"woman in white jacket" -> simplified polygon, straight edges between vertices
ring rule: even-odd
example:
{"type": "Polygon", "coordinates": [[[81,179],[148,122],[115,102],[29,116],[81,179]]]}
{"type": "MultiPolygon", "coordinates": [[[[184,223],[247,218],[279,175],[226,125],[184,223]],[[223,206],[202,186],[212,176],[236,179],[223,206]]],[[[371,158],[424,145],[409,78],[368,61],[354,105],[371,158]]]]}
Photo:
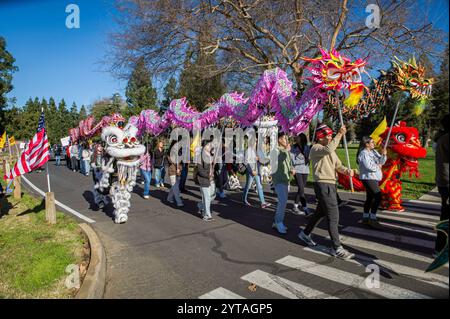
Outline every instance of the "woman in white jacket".
{"type": "Polygon", "coordinates": [[[375,144],[372,138],[368,136],[364,136],[361,141],[357,156],[357,162],[359,166],[360,173],[359,177],[365,187],[367,196],[364,204],[363,223],[374,228],[381,228],[381,225],[377,222],[376,217],[377,210],[381,200],[381,192],[378,184],[382,177],[382,173],[381,169],[387,158],[386,155],[387,151],[383,148],[382,155],[375,150],[375,144]]]}

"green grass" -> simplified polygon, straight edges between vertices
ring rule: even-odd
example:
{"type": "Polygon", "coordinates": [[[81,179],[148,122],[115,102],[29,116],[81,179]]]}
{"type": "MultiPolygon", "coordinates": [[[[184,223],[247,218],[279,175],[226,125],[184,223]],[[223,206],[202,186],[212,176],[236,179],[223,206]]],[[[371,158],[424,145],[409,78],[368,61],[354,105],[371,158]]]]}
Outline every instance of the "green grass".
{"type": "Polygon", "coordinates": [[[87,264],[88,256],[87,243],[86,238],[74,220],[65,214],[57,212],[57,225],[50,225],[45,222],[45,206],[44,201],[36,199],[25,193],[20,201],[14,200],[11,196],[2,201],[0,217],[0,298],[72,298],[77,291],[65,287],[65,280],[68,275],[64,271],[69,264],[87,264]]]}
{"type": "MultiPolygon", "coordinates": [[[[419,159],[419,170],[420,174],[419,178],[414,177],[409,177],[409,173],[406,173],[402,176],[403,198],[417,199],[431,190],[435,187],[435,154],[430,146],[427,150],[427,157],[423,159],[419,159]]],[[[357,145],[349,145],[349,151],[350,163],[352,168],[358,168],[356,161],[357,145]]],[[[338,148],[337,153],[343,164],[347,167],[347,162],[344,148],[338,148]]]]}

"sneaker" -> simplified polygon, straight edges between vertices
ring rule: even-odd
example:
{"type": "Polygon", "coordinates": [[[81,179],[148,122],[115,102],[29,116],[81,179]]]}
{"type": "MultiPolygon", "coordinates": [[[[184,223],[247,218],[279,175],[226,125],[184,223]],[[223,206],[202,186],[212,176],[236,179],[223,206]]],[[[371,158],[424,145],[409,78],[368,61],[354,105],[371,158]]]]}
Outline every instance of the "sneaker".
{"type": "Polygon", "coordinates": [[[203,220],[204,221],[209,222],[215,220],[211,217],[206,217],[206,216],[202,218],[203,220]]]}
{"type": "Polygon", "coordinates": [[[355,257],[355,254],[348,251],[341,246],[336,249],[332,248],[331,251],[331,255],[338,258],[342,259],[347,260],[351,259],[355,257]]]}
{"type": "Polygon", "coordinates": [[[167,202],[171,204],[175,204],[176,203],[172,200],[167,199],[167,202]]]}
{"type": "Polygon", "coordinates": [[[264,209],[268,208],[272,206],[270,203],[265,203],[261,205],[261,208],[264,209]]]}
{"type": "Polygon", "coordinates": [[[184,203],[177,203],[177,207],[184,207],[184,203]]]}
{"type": "Polygon", "coordinates": [[[243,201],[243,205],[248,207],[252,207],[252,206],[249,202],[245,201],[244,203],[243,201]]]}
{"type": "Polygon", "coordinates": [[[369,219],[367,225],[374,229],[379,230],[380,230],[384,229],[382,225],[376,220],[372,219],[369,219]]]}
{"type": "Polygon", "coordinates": [[[144,199],[148,199],[151,197],[148,195],[144,195],[143,197],[144,199]]]}
{"type": "Polygon", "coordinates": [[[310,247],[313,247],[317,245],[312,239],[310,235],[306,235],[302,229],[298,235],[298,238],[302,240],[302,241],[310,247]]]}
{"type": "Polygon", "coordinates": [[[286,234],[287,232],[287,228],[281,223],[275,223],[275,221],[272,225],[272,228],[276,229],[280,234],[286,234]]]}
{"type": "Polygon", "coordinates": [[[311,216],[313,213],[313,211],[307,207],[302,207],[303,213],[304,211],[305,216],[311,216]]]}
{"type": "Polygon", "coordinates": [[[226,196],[224,192],[218,192],[218,196],[222,199],[226,198],[226,196]]]}
{"type": "Polygon", "coordinates": [[[292,212],[296,215],[302,215],[302,213],[300,209],[299,210],[298,206],[294,206],[292,210],[292,212]]]}

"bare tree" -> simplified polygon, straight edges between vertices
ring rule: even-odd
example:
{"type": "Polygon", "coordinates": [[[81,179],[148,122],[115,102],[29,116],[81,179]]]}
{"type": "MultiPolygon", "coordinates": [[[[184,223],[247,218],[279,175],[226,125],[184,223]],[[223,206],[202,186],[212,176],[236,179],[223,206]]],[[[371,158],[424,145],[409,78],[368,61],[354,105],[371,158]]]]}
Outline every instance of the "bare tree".
{"type": "Polygon", "coordinates": [[[374,1],[379,8],[380,18],[379,28],[367,28],[365,21],[369,13],[363,13],[368,1],[356,0],[327,1],[323,0],[118,0],[119,20],[122,31],[112,35],[113,52],[112,69],[118,74],[126,73],[139,57],[143,57],[151,69],[153,74],[164,76],[171,75],[182,66],[187,45],[208,54],[216,53],[218,66],[210,71],[206,68],[202,74],[207,78],[223,73],[245,77],[251,80],[265,69],[277,66],[289,72],[295,79],[297,87],[302,89],[304,65],[301,56],[316,56],[318,45],[327,49],[335,48],[353,56],[365,57],[370,55],[370,64],[375,65],[389,61],[393,55],[405,57],[415,52],[419,55],[425,53],[433,57],[441,50],[445,34],[435,28],[428,22],[423,8],[409,0],[383,0],[374,1]],[[200,36],[207,26],[208,37],[200,36]],[[199,37],[203,40],[197,46],[199,37]]]}

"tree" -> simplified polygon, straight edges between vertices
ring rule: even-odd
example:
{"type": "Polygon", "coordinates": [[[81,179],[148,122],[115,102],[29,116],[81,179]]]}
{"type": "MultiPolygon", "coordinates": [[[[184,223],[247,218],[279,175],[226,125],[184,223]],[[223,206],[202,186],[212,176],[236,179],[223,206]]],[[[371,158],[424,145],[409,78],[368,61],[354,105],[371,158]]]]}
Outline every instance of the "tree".
{"type": "Polygon", "coordinates": [[[5,119],[4,108],[6,107],[7,101],[6,94],[10,92],[13,88],[12,81],[13,75],[18,69],[14,64],[15,60],[11,53],[6,50],[6,42],[4,38],[0,36],[0,134],[5,130],[5,119]]]}
{"type": "Polygon", "coordinates": [[[432,136],[436,134],[441,125],[440,123],[443,118],[449,111],[449,47],[447,44],[442,60],[440,67],[440,72],[435,79],[435,83],[433,87],[432,96],[432,105],[430,113],[430,125],[433,129],[432,136]]]}
{"type": "Polygon", "coordinates": [[[142,110],[146,109],[150,109],[157,110],[157,94],[156,90],[152,85],[151,76],[149,71],[146,66],[143,57],[139,58],[128,82],[126,89],[126,102],[130,105],[126,115],[135,115],[139,114],[142,110]]]}
{"type": "Polygon", "coordinates": [[[164,97],[163,101],[161,102],[160,113],[163,114],[169,107],[171,102],[176,99],[179,98],[177,85],[178,87],[177,80],[173,77],[171,77],[168,82],[164,89],[163,95],[164,97]]]}
{"type": "Polygon", "coordinates": [[[79,115],[79,119],[81,120],[85,120],[83,119],[87,118],[87,111],[85,106],[83,104],[80,109],[79,115]]]}
{"type": "Polygon", "coordinates": [[[121,98],[120,94],[116,93],[110,98],[103,98],[94,102],[93,107],[92,105],[91,113],[94,117],[96,121],[100,121],[104,116],[110,115],[114,113],[118,113],[125,114],[127,109],[127,105],[125,101],[121,98]]]}
{"type": "MultiPolygon", "coordinates": [[[[180,76],[180,81],[179,96],[186,97],[189,103],[200,111],[202,111],[207,108],[207,104],[220,97],[225,91],[225,87],[222,82],[222,78],[220,73],[206,78],[202,75],[205,73],[217,71],[217,68],[215,54],[207,54],[200,50],[196,50],[197,53],[192,55],[190,50],[188,50],[185,58],[184,69],[180,76]],[[193,55],[194,61],[190,62],[193,55]]],[[[209,34],[209,29],[207,25],[203,25],[202,27],[204,31],[200,34],[196,46],[201,47],[202,43],[208,40],[209,34]]]]}
{"type": "Polygon", "coordinates": [[[79,115],[77,106],[75,102],[73,102],[69,112],[69,117],[71,125],[71,127],[75,127],[78,126],[80,119],[79,120],[79,115]]]}
{"type": "Polygon", "coordinates": [[[238,78],[253,79],[255,75],[259,75],[266,69],[277,66],[287,71],[294,77],[299,91],[303,86],[303,79],[304,64],[300,57],[316,55],[318,45],[328,49],[335,48],[348,54],[363,57],[370,56],[372,66],[387,61],[393,56],[406,57],[412,52],[419,54],[426,53],[436,56],[446,37],[445,32],[436,29],[428,19],[428,13],[420,2],[390,0],[377,2],[380,15],[380,23],[378,27],[367,27],[364,20],[370,15],[361,15],[367,2],[342,0],[336,1],[300,0],[284,1],[262,0],[175,0],[171,1],[161,0],[144,1],[140,0],[120,0],[117,6],[120,13],[119,19],[122,26],[121,31],[113,34],[113,55],[111,69],[118,74],[128,72],[136,60],[136,56],[145,57],[146,64],[151,68],[154,75],[168,75],[183,68],[183,58],[188,47],[194,46],[199,36],[203,31],[201,26],[208,24],[210,36],[197,47],[195,53],[203,52],[208,55],[217,54],[218,69],[202,73],[203,78],[209,78],[219,72],[231,74],[238,78]]]}
{"type": "Polygon", "coordinates": [[[54,97],[50,97],[48,104],[48,108],[46,113],[45,113],[47,129],[47,132],[50,143],[53,144],[58,143],[59,139],[61,138],[60,133],[60,125],[58,115],[58,110],[56,104],[56,103],[53,98],[54,97]]]}

